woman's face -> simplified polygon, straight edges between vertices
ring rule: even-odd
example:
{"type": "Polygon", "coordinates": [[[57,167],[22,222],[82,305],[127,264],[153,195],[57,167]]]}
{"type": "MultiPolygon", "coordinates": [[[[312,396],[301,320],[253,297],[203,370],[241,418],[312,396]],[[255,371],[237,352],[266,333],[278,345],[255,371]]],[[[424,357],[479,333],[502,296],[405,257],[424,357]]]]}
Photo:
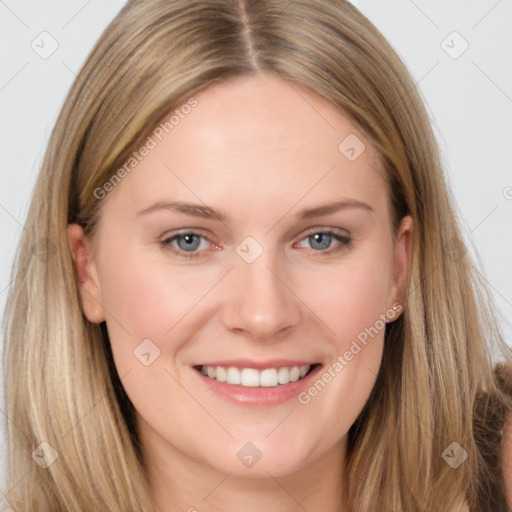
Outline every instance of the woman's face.
{"type": "Polygon", "coordinates": [[[394,239],[391,223],[388,193],[377,155],[360,132],[327,102],[303,88],[266,74],[217,84],[195,95],[190,108],[179,109],[179,122],[153,132],[147,150],[139,150],[138,163],[116,184],[102,188],[109,191],[102,203],[102,215],[95,238],[90,244],[76,225],[69,228],[70,240],[81,278],[81,290],[84,312],[92,322],[106,321],[115,363],[126,391],[136,410],[141,438],[146,451],[156,458],[174,457],[226,473],[250,477],[284,475],[333,454],[343,453],[347,432],[368,399],[378,373],[384,344],[384,320],[398,318],[410,251],[411,225],[407,216],[394,239]]]}

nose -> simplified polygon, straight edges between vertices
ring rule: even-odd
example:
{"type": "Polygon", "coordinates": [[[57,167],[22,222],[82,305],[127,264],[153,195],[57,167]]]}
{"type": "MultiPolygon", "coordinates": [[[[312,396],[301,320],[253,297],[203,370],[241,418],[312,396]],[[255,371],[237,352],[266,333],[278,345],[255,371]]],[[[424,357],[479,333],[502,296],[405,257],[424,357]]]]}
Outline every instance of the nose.
{"type": "Polygon", "coordinates": [[[238,261],[227,285],[232,292],[224,308],[224,323],[227,329],[242,332],[259,341],[270,341],[286,330],[290,330],[299,323],[301,318],[300,299],[294,292],[292,283],[288,273],[284,271],[283,265],[279,266],[270,251],[264,251],[253,263],[248,263],[242,260],[238,261]]]}

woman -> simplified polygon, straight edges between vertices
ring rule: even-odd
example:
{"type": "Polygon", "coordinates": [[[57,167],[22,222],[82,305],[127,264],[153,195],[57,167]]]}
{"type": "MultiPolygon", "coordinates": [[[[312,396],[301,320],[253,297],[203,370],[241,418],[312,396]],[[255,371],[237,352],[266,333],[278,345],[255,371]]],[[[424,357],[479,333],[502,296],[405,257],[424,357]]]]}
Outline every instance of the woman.
{"type": "Polygon", "coordinates": [[[6,498],[15,511],[100,511],[248,510],[411,511],[506,510],[506,447],[502,433],[510,401],[510,352],[499,333],[487,293],[464,248],[424,106],[404,65],[372,24],[345,1],[138,1],[130,1],[104,32],[73,85],[50,140],[17,258],[17,277],[8,301],[5,365],[10,467],[6,498]],[[34,236],[45,249],[33,255],[34,236]],[[491,364],[490,349],[500,364],[491,364]]]}

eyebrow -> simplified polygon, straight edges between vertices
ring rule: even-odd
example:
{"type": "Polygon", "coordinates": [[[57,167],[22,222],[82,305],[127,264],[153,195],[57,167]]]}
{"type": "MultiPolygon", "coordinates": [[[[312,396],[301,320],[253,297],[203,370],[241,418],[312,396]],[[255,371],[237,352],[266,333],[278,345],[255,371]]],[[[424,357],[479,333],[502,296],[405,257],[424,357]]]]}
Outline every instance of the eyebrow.
{"type": "MultiPolygon", "coordinates": [[[[227,220],[225,215],[206,206],[178,201],[170,202],[160,201],[148,207],[137,212],[137,216],[144,215],[161,210],[167,210],[174,211],[191,216],[222,221],[227,220]]],[[[320,216],[334,213],[341,210],[352,208],[358,208],[370,212],[374,212],[374,210],[368,203],[354,199],[345,199],[310,208],[301,210],[295,215],[300,219],[308,219],[320,216]]]]}

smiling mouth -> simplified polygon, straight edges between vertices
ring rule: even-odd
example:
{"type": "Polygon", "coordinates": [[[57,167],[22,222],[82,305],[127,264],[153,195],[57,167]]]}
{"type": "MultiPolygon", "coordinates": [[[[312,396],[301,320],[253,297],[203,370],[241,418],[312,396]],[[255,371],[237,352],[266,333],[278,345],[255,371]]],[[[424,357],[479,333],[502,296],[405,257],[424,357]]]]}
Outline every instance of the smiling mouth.
{"type": "Polygon", "coordinates": [[[204,366],[202,365],[194,366],[194,369],[211,379],[223,383],[245,387],[274,387],[291,383],[304,378],[315,368],[321,364],[311,364],[313,365],[294,366],[274,368],[268,368],[261,371],[253,368],[245,368],[214,366],[204,366]]]}

